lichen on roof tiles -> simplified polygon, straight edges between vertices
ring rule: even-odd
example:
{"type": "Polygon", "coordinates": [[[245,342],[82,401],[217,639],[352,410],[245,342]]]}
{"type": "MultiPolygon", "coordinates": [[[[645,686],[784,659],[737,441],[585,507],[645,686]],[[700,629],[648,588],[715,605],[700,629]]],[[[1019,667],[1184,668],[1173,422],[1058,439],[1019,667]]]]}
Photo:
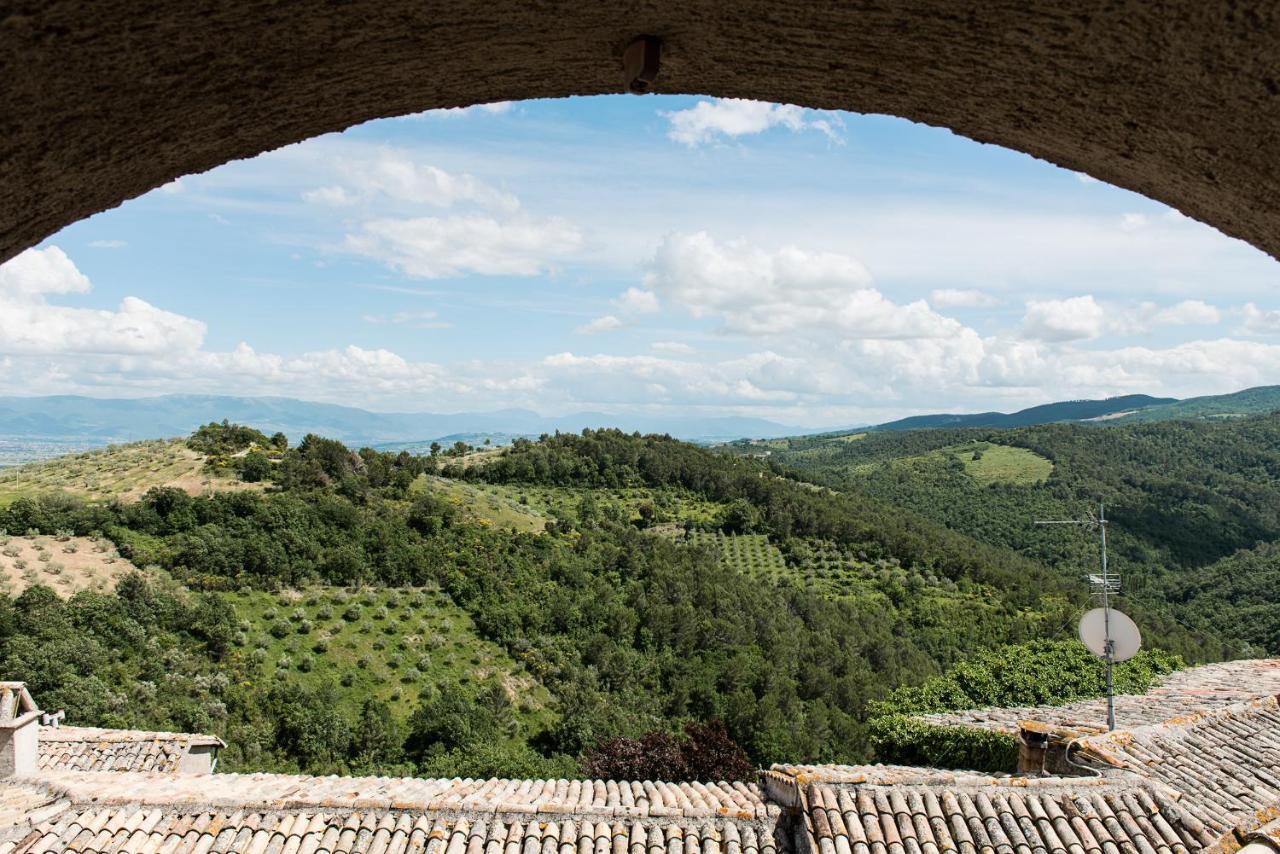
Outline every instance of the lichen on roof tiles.
{"type": "Polygon", "coordinates": [[[1079,754],[1109,768],[1132,774],[1179,792],[1181,805],[1220,835],[1280,804],[1280,707],[1275,696],[1172,719],[1165,722],[1082,739],[1079,754]]]}

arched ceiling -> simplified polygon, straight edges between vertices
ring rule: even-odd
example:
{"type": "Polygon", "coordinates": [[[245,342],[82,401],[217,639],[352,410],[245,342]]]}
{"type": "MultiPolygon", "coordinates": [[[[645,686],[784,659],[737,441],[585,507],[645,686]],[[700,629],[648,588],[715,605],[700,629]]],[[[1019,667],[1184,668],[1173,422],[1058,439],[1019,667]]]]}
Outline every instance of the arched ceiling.
{"type": "Polygon", "coordinates": [[[665,40],[661,70],[652,91],[740,97],[901,116],[1028,153],[1150,196],[1280,257],[1280,4],[1242,0],[913,0],[451,0],[245,0],[241,2],[150,0],[0,0],[0,261],[75,221],[184,175],[374,118],[486,101],[621,92],[621,51],[638,34],[657,34],[665,40]]]}

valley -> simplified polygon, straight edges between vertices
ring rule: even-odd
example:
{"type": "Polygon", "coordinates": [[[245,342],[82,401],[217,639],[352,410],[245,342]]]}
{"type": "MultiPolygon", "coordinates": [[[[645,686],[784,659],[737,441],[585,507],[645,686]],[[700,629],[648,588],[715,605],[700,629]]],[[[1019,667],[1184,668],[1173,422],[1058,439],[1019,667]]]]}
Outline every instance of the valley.
{"type": "MultiPolygon", "coordinates": [[[[883,431],[769,441],[710,450],[665,437],[606,430],[515,440],[509,447],[416,454],[359,449],[311,434],[294,447],[282,436],[219,421],[181,441],[143,442],[5,470],[0,525],[7,533],[0,668],[26,680],[84,723],[218,733],[227,742],[226,769],[525,777],[579,774],[610,739],[676,731],[689,722],[718,721],[751,761],[857,761],[912,756],[939,736],[891,717],[895,698],[987,655],[995,662],[1028,660],[1047,672],[1069,657],[1090,691],[1100,691],[1100,667],[1073,641],[1074,620],[1088,596],[1073,561],[1089,559],[1089,543],[1036,539],[1024,516],[1076,508],[1073,489],[1151,489],[1128,471],[1100,484],[1088,440],[1099,428],[1059,426],[1007,431],[883,431]]],[[[1117,501],[1117,544],[1133,586],[1125,600],[1160,665],[1145,676],[1271,644],[1270,629],[1247,635],[1196,612],[1221,587],[1265,621],[1273,602],[1225,581],[1179,589],[1188,574],[1129,566],[1154,546],[1155,528],[1136,524],[1117,501]]],[[[1230,467],[1267,466],[1271,424],[1247,420],[1225,424],[1136,426],[1123,454],[1168,467],[1169,429],[1189,431],[1200,439],[1173,461],[1192,468],[1222,445],[1214,477],[1227,478],[1230,467]]],[[[1269,530],[1267,518],[1220,493],[1186,495],[1184,507],[1209,507],[1242,530],[1269,530]]],[[[1013,668],[991,664],[1009,686],[1000,701],[1040,702],[1013,668]]],[[[1008,745],[984,742],[970,760],[997,763],[1008,745]]],[[[1223,535],[1199,549],[1209,564],[1236,542],[1223,535]]],[[[1239,563],[1271,565],[1266,551],[1239,563]]]]}

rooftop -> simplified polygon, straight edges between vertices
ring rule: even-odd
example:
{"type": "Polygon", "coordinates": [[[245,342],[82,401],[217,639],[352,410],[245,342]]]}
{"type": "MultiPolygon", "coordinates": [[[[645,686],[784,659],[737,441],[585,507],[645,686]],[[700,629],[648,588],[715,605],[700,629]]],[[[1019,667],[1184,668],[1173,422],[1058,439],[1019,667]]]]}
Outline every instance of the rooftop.
{"type": "Polygon", "coordinates": [[[192,747],[224,747],[224,743],[216,737],[207,735],[63,726],[41,728],[38,735],[39,750],[38,765],[41,770],[113,771],[154,771],[176,774],[192,747]]]}
{"type": "Polygon", "coordinates": [[[952,851],[999,854],[1178,854],[1195,851],[1231,852],[1259,843],[1280,852],[1280,706],[1274,696],[1247,700],[1280,671],[1280,662],[1239,662],[1194,670],[1155,689],[1153,707],[1169,701],[1185,713],[1143,726],[1080,738],[1078,756],[1097,770],[1084,776],[1032,776],[887,765],[774,765],[755,783],[582,780],[501,780],[185,773],[173,756],[185,748],[222,746],[213,736],[68,727],[39,729],[39,767],[0,781],[0,854],[43,851],[240,852],[283,854],[426,852],[430,854],[939,854],[952,851]]]}
{"type": "MultiPolygon", "coordinates": [[[[1118,726],[1125,728],[1155,724],[1180,716],[1260,698],[1280,694],[1280,659],[1256,659],[1225,662],[1190,668],[1167,675],[1156,687],[1143,695],[1120,695],[1116,697],[1116,714],[1118,726]]],[[[991,708],[926,715],[921,718],[931,723],[948,726],[967,726],[1017,733],[1024,722],[1033,722],[1067,737],[1106,731],[1106,700],[1101,698],[1054,706],[1034,706],[991,708]]]]}

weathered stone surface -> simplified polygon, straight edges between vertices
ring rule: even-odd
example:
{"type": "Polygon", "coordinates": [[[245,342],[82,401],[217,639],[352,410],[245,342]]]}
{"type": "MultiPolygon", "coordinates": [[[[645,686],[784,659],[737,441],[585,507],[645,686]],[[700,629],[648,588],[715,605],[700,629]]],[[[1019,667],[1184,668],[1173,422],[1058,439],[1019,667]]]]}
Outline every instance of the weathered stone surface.
{"type": "Polygon", "coordinates": [[[1280,5],[1256,0],[992,0],[980,4],[944,0],[608,0],[569,2],[518,0],[249,0],[238,2],[143,0],[0,0],[0,261],[75,221],[183,175],[376,117],[485,101],[621,91],[621,50],[638,33],[660,34],[667,47],[654,91],[737,96],[903,116],[1027,152],[1159,199],[1277,256],[1280,248],[1280,5]]]}

